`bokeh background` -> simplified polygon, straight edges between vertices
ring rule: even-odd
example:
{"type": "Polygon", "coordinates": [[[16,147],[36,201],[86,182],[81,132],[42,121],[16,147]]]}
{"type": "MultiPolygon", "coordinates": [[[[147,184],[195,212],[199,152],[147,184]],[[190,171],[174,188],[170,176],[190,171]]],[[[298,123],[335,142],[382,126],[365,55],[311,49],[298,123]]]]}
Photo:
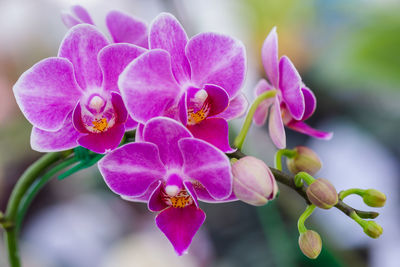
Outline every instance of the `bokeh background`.
{"type": "MultiPolygon", "coordinates": [[[[149,22],[161,11],[171,12],[181,21],[190,36],[203,31],[215,31],[231,35],[244,41],[248,57],[248,74],[243,88],[250,102],[254,99],[253,89],[259,78],[265,76],[261,63],[260,50],[263,41],[273,26],[277,26],[279,38],[279,52],[290,57],[300,72],[304,81],[316,94],[318,101],[317,111],[309,122],[312,126],[335,132],[334,138],[329,142],[312,139],[287,130],[288,146],[307,145],[319,153],[324,165],[318,176],[330,179],[338,190],[354,187],[376,188],[386,193],[388,200],[376,221],[384,227],[384,233],[377,241],[367,237],[359,226],[337,210],[323,211],[317,210],[307,224],[308,228],[318,231],[323,239],[323,251],[317,260],[311,261],[302,255],[297,245],[298,236],[296,222],[306,205],[301,198],[283,186],[278,199],[259,209],[237,202],[217,205],[201,204],[207,214],[207,221],[195,238],[188,255],[177,257],[167,240],[154,225],[154,214],[148,212],[145,204],[125,202],[108,190],[95,166],[61,181],[52,180],[37,197],[27,215],[21,234],[21,253],[24,265],[28,267],[149,266],[215,266],[221,267],[252,266],[371,266],[397,267],[400,248],[399,214],[400,96],[400,1],[396,0],[182,0],[85,0],[79,1],[57,0],[0,0],[0,210],[4,211],[11,189],[25,168],[41,155],[30,149],[29,138],[31,127],[16,106],[11,87],[24,71],[43,58],[57,55],[59,44],[67,30],[61,22],[60,13],[72,4],[80,4],[88,9],[97,25],[106,33],[104,18],[106,13],[113,9],[122,10],[149,22]]],[[[252,128],[243,150],[272,164],[275,150],[267,135],[266,128],[252,128]]],[[[0,266],[7,266],[5,248],[0,243],[0,266]]],[[[365,208],[358,197],[349,197],[348,202],[358,208],[365,208]]],[[[233,136],[241,124],[241,119],[231,123],[233,136]]]]}

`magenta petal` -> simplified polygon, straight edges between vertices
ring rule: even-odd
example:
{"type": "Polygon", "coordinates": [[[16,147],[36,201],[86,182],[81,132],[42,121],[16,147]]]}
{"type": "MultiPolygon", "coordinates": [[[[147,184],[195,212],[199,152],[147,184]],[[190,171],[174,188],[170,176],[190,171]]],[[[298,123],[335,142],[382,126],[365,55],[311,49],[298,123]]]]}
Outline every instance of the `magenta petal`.
{"type": "Polygon", "coordinates": [[[192,136],[190,132],[182,125],[176,121],[172,119],[163,117],[158,117],[148,121],[144,127],[143,136],[145,141],[153,143],[157,145],[161,159],[164,164],[169,167],[178,167],[182,166],[182,157],[181,152],[178,146],[178,141],[183,138],[192,136]]]}
{"type": "Polygon", "coordinates": [[[60,57],[67,58],[73,65],[76,79],[81,88],[84,89],[101,86],[102,78],[102,73],[97,61],[97,57],[100,50],[108,44],[108,41],[102,33],[98,31],[96,27],[86,24],[81,24],[71,28],[63,40],[59,50],[58,56],[60,57]]]}
{"type": "Polygon", "coordinates": [[[82,113],[81,102],[79,101],[73,111],[72,116],[72,122],[75,129],[81,133],[90,133],[86,127],[85,126],[82,120],[82,113]]]}
{"type": "Polygon", "coordinates": [[[271,108],[269,118],[269,134],[273,142],[276,146],[277,148],[282,149],[286,147],[286,138],[282,117],[279,100],[275,96],[275,100],[271,108]]]}
{"type": "Polygon", "coordinates": [[[183,89],[179,87],[175,80],[171,71],[171,59],[168,53],[162,50],[152,50],[143,54],[130,63],[122,73],[119,78],[119,88],[126,105],[128,111],[132,118],[139,122],[144,123],[151,118],[164,115],[172,106],[177,105],[183,93],[183,89]]]}
{"type": "Polygon", "coordinates": [[[113,106],[117,117],[116,122],[118,124],[124,123],[127,121],[128,115],[127,111],[124,105],[124,103],[120,94],[113,92],[111,94],[111,102],[113,106]]]}
{"type": "Polygon", "coordinates": [[[67,28],[71,28],[76,25],[81,24],[83,22],[76,18],[71,14],[67,11],[62,11],[61,14],[61,18],[64,24],[67,28]]]}
{"type": "Polygon", "coordinates": [[[78,141],[79,145],[80,145],[96,153],[100,153],[101,154],[109,152],[114,149],[118,147],[123,137],[125,130],[124,124],[116,124],[111,128],[104,132],[100,133],[90,133],[79,138],[78,141]]]}
{"type": "Polygon", "coordinates": [[[163,210],[168,207],[168,206],[162,198],[162,182],[160,181],[158,181],[158,185],[157,186],[153,191],[149,199],[148,205],[148,209],[151,211],[159,211],[163,210]]]}
{"type": "Polygon", "coordinates": [[[206,217],[205,213],[194,205],[191,205],[184,208],[175,208],[171,207],[163,211],[157,215],[156,219],[156,223],[159,229],[163,232],[174,247],[175,250],[178,255],[181,255],[185,253],[190,245],[194,236],[199,229],[203,223],[206,217]]]}
{"type": "Polygon", "coordinates": [[[103,48],[100,52],[98,56],[99,65],[102,70],[103,76],[103,83],[102,88],[108,91],[114,91],[119,92],[118,85],[118,80],[119,76],[128,64],[133,60],[146,51],[146,50],[137,46],[129,44],[112,44],[103,48]]]}
{"type": "Polygon", "coordinates": [[[84,23],[91,24],[93,25],[94,23],[87,10],[83,7],[79,5],[75,5],[71,7],[71,10],[76,17],[81,21],[84,23]]]}
{"type": "MultiPolygon", "coordinates": [[[[267,116],[269,107],[274,103],[274,98],[270,98],[261,102],[257,108],[253,117],[254,121],[255,124],[259,126],[263,125],[266,121],[267,116]]],[[[255,90],[255,94],[257,97],[263,93],[269,90],[272,90],[273,88],[266,80],[262,79],[257,83],[255,90]]]]}
{"type": "Polygon", "coordinates": [[[182,124],[186,125],[186,124],[188,120],[187,102],[187,92],[185,92],[182,96],[179,102],[178,109],[179,107],[179,119],[182,124]]]}
{"type": "Polygon", "coordinates": [[[127,131],[131,131],[137,128],[139,123],[134,120],[133,120],[129,115],[125,124],[125,130],[127,131]]]}
{"type": "Polygon", "coordinates": [[[114,43],[128,43],[140,46],[144,48],[148,48],[148,37],[147,26],[144,22],[125,13],[120,11],[115,10],[109,12],[106,17],[106,24],[113,39],[114,43]]]}
{"type": "Polygon", "coordinates": [[[187,127],[194,137],[204,140],[215,146],[222,151],[226,153],[230,153],[235,150],[230,147],[229,140],[229,128],[228,124],[226,120],[222,118],[218,118],[214,117],[215,118],[208,118],[204,120],[200,123],[193,125],[188,125],[187,127]]]}
{"type": "Polygon", "coordinates": [[[186,55],[189,61],[191,69],[191,80],[200,88],[202,88],[204,84],[214,84],[223,88],[228,94],[232,98],[236,96],[244,80],[246,68],[246,58],[244,45],[239,41],[228,36],[214,33],[203,33],[195,36],[189,41],[186,50],[186,55]]]}
{"type": "Polygon", "coordinates": [[[227,109],[215,116],[218,117],[223,118],[228,121],[232,119],[238,118],[244,115],[246,112],[248,106],[248,102],[244,94],[240,93],[232,99],[229,102],[227,109]]]}
{"type": "Polygon", "coordinates": [[[212,203],[221,203],[237,201],[238,200],[233,191],[232,192],[227,198],[221,199],[216,199],[212,197],[204,187],[196,186],[195,191],[198,198],[200,200],[203,202],[212,203]]]}
{"type": "Polygon", "coordinates": [[[207,100],[210,104],[210,111],[208,115],[209,116],[217,115],[218,114],[222,112],[228,107],[229,101],[229,97],[225,90],[222,88],[218,86],[209,84],[204,85],[204,90],[207,92],[208,96],[207,100]]]}
{"type": "Polygon", "coordinates": [[[299,74],[293,64],[287,56],[283,56],[280,61],[279,65],[280,77],[279,87],[282,93],[283,99],[293,118],[299,121],[303,116],[305,109],[304,97],[301,89],[302,83],[301,78],[299,74]]]}
{"type": "Polygon", "coordinates": [[[175,17],[170,14],[166,13],[162,13],[156,17],[150,27],[149,42],[150,49],[155,49],[159,48],[165,50],[169,53],[171,57],[172,71],[178,83],[182,84],[186,81],[190,79],[190,67],[187,59],[185,55],[185,49],[188,39],[186,34],[183,28],[179,22],[175,17]]]}
{"type": "Polygon", "coordinates": [[[309,118],[314,112],[316,108],[317,103],[316,98],[314,94],[309,88],[305,87],[303,87],[302,90],[303,96],[304,94],[305,106],[305,111],[303,116],[301,120],[303,121],[309,118]]]}
{"type": "Polygon", "coordinates": [[[72,125],[71,116],[69,116],[65,121],[62,127],[58,131],[54,132],[45,131],[38,129],[40,128],[33,127],[31,134],[31,141],[30,139],[32,149],[41,152],[48,152],[61,151],[70,149],[74,148],[78,146],[77,140],[82,134],[77,131],[72,125]]]}
{"type": "Polygon", "coordinates": [[[276,27],[274,27],[268,35],[263,44],[262,51],[262,61],[267,77],[270,82],[276,89],[279,88],[279,79],[278,56],[278,37],[276,31],[276,27]]]}
{"type": "Polygon", "coordinates": [[[139,123],[136,131],[135,138],[135,142],[140,142],[144,141],[143,135],[144,127],[146,125],[139,123]]]}
{"type": "Polygon", "coordinates": [[[331,132],[327,132],[318,130],[311,127],[305,123],[301,121],[297,121],[293,120],[286,125],[293,130],[313,137],[326,140],[330,140],[333,136],[333,133],[331,132]]]}
{"type": "Polygon", "coordinates": [[[60,58],[48,58],[41,61],[25,72],[21,76],[13,87],[14,94],[17,102],[22,112],[28,120],[35,126],[41,129],[51,131],[59,130],[62,126],[67,116],[74,108],[82,93],[74,78],[73,70],[73,66],[68,60],[60,58]]]}
{"type": "Polygon", "coordinates": [[[199,206],[196,192],[192,183],[193,182],[188,181],[184,181],[183,183],[186,190],[190,195],[192,198],[196,207],[198,208],[199,206]]]}
{"type": "Polygon", "coordinates": [[[183,171],[186,176],[193,182],[197,181],[201,183],[211,196],[215,199],[223,199],[228,197],[232,191],[232,181],[231,166],[229,160],[225,154],[208,143],[202,140],[191,138],[185,138],[179,141],[179,146],[184,158],[183,171]]]}
{"type": "Polygon", "coordinates": [[[129,196],[121,195],[121,198],[128,201],[146,203],[147,205],[153,192],[157,187],[159,185],[160,181],[155,181],[157,182],[152,183],[142,195],[138,196],[129,196]]]}
{"type": "Polygon", "coordinates": [[[127,144],[111,152],[98,162],[98,167],[105,181],[112,191],[118,194],[126,196],[141,196],[145,194],[150,185],[157,181],[162,179],[166,172],[165,168],[160,159],[157,146],[150,143],[139,142],[127,144]]]}

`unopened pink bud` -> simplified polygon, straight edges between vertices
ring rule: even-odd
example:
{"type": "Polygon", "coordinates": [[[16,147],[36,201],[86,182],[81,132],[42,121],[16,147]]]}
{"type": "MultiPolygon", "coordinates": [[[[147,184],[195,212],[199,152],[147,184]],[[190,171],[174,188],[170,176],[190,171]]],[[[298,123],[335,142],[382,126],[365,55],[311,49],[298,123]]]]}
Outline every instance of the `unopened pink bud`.
{"type": "Polygon", "coordinates": [[[318,178],[312,183],[308,186],[306,193],[310,202],[320,208],[325,209],[329,209],[338,203],[338,195],[336,190],[334,186],[327,180],[322,178],[318,178]]]}
{"type": "Polygon", "coordinates": [[[299,146],[294,148],[294,149],[297,153],[297,155],[293,158],[288,158],[286,162],[287,162],[287,166],[290,172],[294,174],[296,174],[301,171],[306,172],[311,175],[314,175],[321,169],[322,165],[321,161],[316,153],[312,150],[304,146],[299,146]]]}
{"type": "Polygon", "coordinates": [[[266,164],[262,161],[254,157],[247,156],[238,160],[232,165],[233,183],[233,190],[237,198],[249,204],[256,206],[260,206],[264,205],[275,197],[278,191],[277,183],[272,173],[266,164]]]}

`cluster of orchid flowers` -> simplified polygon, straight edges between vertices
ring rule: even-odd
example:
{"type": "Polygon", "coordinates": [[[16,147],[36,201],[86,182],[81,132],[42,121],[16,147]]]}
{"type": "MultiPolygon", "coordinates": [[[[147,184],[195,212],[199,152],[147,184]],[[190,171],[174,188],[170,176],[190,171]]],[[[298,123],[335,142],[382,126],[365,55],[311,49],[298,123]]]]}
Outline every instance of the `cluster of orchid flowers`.
{"type": "MultiPolygon", "coordinates": [[[[205,214],[199,207],[198,201],[214,203],[241,200],[253,205],[263,205],[275,197],[278,191],[277,184],[271,170],[260,160],[247,156],[240,159],[230,160],[228,156],[242,147],[244,137],[231,147],[228,136],[228,121],[245,115],[249,104],[241,91],[246,72],[246,52],[243,43],[227,35],[207,32],[198,34],[189,39],[182,26],[174,16],[164,13],[157,16],[150,25],[119,11],[111,11],[105,18],[112,42],[94,25],[89,13],[81,6],[73,6],[70,11],[62,15],[63,22],[69,29],[60,46],[58,56],[44,59],[22,74],[13,89],[19,107],[32,126],[31,145],[34,150],[42,152],[63,151],[81,146],[93,152],[105,155],[97,164],[108,187],[125,200],[147,203],[149,210],[158,213],[155,219],[157,225],[170,241],[179,256],[186,252],[194,236],[205,220],[205,214]],[[125,132],[135,130],[135,141],[121,145],[125,132]]],[[[261,79],[254,90],[259,100],[250,117],[257,125],[264,125],[268,117],[270,138],[278,149],[287,147],[284,126],[316,138],[329,139],[332,134],[311,128],[304,121],[312,115],[316,107],[316,99],[312,91],[304,85],[299,74],[288,57],[278,58],[278,40],[274,27],[265,40],[262,49],[262,60],[268,80],[261,79]]],[[[307,162],[312,165],[319,163],[318,158],[307,162]]]]}

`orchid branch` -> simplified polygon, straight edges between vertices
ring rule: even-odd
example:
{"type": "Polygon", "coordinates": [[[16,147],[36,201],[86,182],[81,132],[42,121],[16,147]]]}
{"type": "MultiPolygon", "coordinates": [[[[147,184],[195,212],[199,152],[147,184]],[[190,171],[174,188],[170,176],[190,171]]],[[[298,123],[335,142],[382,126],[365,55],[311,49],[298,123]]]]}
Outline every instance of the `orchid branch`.
{"type": "MultiPolygon", "coordinates": [[[[270,167],[270,169],[274,176],[277,181],[289,187],[295,191],[306,201],[307,205],[310,205],[311,203],[308,198],[306,192],[306,186],[297,187],[295,184],[295,176],[291,174],[286,173],[274,168],[270,167]]],[[[360,217],[366,219],[373,219],[377,217],[379,213],[371,211],[364,211],[358,210],[344,203],[343,201],[339,200],[337,204],[334,207],[340,210],[346,215],[352,219],[352,214],[356,213],[360,217]]],[[[239,149],[233,153],[227,154],[228,158],[236,158],[238,159],[248,156],[242,152],[239,149]]]]}

